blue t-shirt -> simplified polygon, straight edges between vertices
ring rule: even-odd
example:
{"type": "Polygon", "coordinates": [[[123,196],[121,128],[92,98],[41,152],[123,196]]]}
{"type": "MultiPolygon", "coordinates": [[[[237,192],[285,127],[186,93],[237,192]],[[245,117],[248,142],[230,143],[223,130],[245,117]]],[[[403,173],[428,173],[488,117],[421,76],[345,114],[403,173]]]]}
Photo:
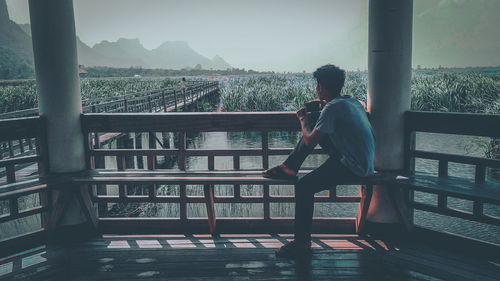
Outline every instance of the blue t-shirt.
{"type": "Polygon", "coordinates": [[[340,153],[340,159],[341,163],[358,176],[368,176],[373,174],[374,170],[374,156],[375,142],[373,132],[365,111],[360,102],[350,96],[340,96],[327,103],[323,109],[316,124],[315,129],[328,135],[333,143],[340,153]]]}

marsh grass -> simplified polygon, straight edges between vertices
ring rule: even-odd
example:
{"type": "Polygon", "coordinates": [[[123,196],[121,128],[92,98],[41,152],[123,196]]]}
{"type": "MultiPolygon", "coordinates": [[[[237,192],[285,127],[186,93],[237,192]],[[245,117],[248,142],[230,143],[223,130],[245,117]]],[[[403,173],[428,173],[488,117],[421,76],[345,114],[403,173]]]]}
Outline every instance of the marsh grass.
{"type": "MultiPolygon", "coordinates": [[[[441,73],[429,75],[415,73],[411,81],[411,110],[454,112],[464,112],[494,114],[500,114],[500,76],[489,74],[459,73],[441,73]]],[[[267,75],[259,76],[234,78],[221,86],[221,98],[222,106],[225,111],[296,111],[307,101],[316,98],[315,87],[316,83],[311,75],[267,75]]],[[[347,72],[346,81],[341,94],[353,96],[359,100],[366,102],[367,98],[367,73],[355,72],[347,72]]]]}
{"type": "MultiPolygon", "coordinates": [[[[83,103],[87,101],[113,97],[118,97],[130,93],[154,90],[166,87],[177,86],[179,82],[171,79],[126,78],[83,78],[81,81],[81,91],[83,103]]],[[[20,110],[34,108],[38,107],[38,97],[36,83],[28,82],[16,85],[0,86],[0,113],[20,110]]]]}

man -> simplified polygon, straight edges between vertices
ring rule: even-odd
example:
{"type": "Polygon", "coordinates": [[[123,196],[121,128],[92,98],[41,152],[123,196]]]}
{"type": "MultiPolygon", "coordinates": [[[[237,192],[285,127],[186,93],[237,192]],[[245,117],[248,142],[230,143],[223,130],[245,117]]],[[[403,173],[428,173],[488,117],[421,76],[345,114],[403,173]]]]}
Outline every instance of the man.
{"type": "Polygon", "coordinates": [[[292,258],[311,254],[311,232],[315,193],[333,187],[338,183],[346,180],[369,176],[373,174],[374,149],[375,145],[372,129],[362,104],[357,100],[349,96],[340,96],[345,79],[345,71],[331,64],[319,68],[312,74],[317,82],[316,91],[318,95],[318,99],[310,101],[296,113],[301,125],[302,137],[294,150],[282,164],[263,172],[264,177],[296,180],[298,171],[303,162],[318,143],[330,156],[322,165],[300,179],[296,182],[294,241],[285,245],[276,252],[276,256],[292,258]],[[321,112],[313,112],[318,109],[323,105],[321,112]]]}

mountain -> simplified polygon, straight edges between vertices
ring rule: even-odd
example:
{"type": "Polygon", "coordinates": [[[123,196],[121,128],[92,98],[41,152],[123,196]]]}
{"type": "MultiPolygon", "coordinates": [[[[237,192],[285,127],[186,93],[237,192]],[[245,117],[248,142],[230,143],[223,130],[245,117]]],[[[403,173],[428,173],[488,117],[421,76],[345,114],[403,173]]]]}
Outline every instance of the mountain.
{"type": "Polygon", "coordinates": [[[137,67],[150,68],[150,66],[144,62],[143,57],[147,54],[147,50],[145,50],[137,39],[120,39],[116,42],[110,42],[105,40],[95,45],[92,48],[93,51],[103,57],[108,58],[108,61],[111,60],[112,62],[106,62],[106,64],[97,62],[97,64],[92,64],[82,58],[80,61],[81,64],[93,66],[96,65],[102,66],[125,67],[137,67]]]}
{"type": "MultiPolygon", "coordinates": [[[[125,68],[134,67],[151,68],[172,69],[193,68],[198,64],[204,69],[223,69],[232,68],[221,56],[216,56],[211,60],[194,51],[185,41],[173,41],[164,43],[154,50],[146,50],[138,39],[130,39],[120,38],[116,42],[104,41],[90,47],[83,42],[77,37],[77,48],[79,64],[86,66],[101,66],[125,68]]],[[[31,29],[29,24],[18,25],[10,20],[5,0],[0,0],[0,79],[25,78],[34,77],[33,56],[31,34],[31,29]]]]}
{"type": "Polygon", "coordinates": [[[213,69],[226,70],[224,69],[232,68],[223,58],[217,55],[213,57],[212,60],[213,69]]]}
{"type": "MultiPolygon", "coordinates": [[[[173,69],[192,68],[199,64],[204,69],[222,69],[233,68],[225,61],[220,56],[216,56],[211,60],[201,55],[192,49],[186,41],[168,41],[156,48],[150,51],[144,48],[138,39],[130,39],[120,38],[116,42],[102,41],[91,48],[100,55],[115,60],[113,66],[126,67],[133,66],[137,67],[150,68],[173,69]]],[[[82,64],[89,65],[85,60],[81,60],[82,64]]]]}
{"type": "Polygon", "coordinates": [[[33,56],[31,39],[17,24],[10,20],[5,0],[0,0],[0,79],[28,78],[33,76],[33,56]]]}

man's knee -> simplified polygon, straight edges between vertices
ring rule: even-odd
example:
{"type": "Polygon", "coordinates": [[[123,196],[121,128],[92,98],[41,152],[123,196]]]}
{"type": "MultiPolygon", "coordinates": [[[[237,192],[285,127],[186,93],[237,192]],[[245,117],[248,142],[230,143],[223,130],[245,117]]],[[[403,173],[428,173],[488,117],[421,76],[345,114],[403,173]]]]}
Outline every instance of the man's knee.
{"type": "Polygon", "coordinates": [[[311,189],[312,191],[310,184],[311,184],[308,180],[307,176],[304,177],[298,180],[295,186],[297,195],[301,194],[305,194],[310,193],[311,189]]]}

